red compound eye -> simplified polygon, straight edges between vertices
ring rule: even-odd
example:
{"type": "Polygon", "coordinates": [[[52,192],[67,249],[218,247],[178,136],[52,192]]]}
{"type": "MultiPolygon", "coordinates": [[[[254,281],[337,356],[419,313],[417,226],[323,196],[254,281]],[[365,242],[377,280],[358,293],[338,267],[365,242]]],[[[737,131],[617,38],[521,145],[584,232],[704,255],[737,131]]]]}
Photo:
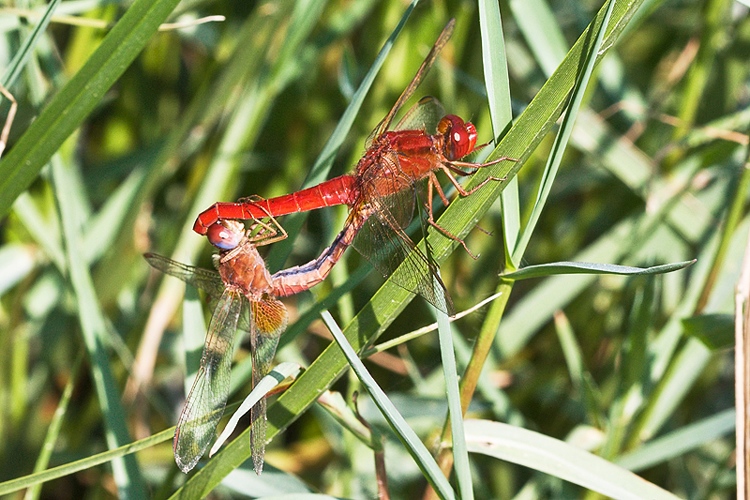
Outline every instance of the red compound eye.
{"type": "Polygon", "coordinates": [[[223,250],[227,250],[235,248],[239,243],[242,237],[242,231],[234,231],[220,223],[215,223],[207,228],[206,236],[211,244],[223,250]]]}
{"type": "Polygon", "coordinates": [[[465,122],[459,117],[455,115],[447,115],[441,119],[438,125],[438,132],[444,135],[445,143],[445,156],[450,160],[457,160],[465,156],[473,151],[476,144],[477,134],[475,126],[470,122],[465,122]]]}

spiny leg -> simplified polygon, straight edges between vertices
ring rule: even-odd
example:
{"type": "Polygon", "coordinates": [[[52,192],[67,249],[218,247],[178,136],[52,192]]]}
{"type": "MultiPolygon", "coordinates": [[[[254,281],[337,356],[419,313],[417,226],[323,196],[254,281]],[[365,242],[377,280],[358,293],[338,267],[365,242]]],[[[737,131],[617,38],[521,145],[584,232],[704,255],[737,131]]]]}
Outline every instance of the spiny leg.
{"type": "MultiPolygon", "coordinates": [[[[428,223],[442,234],[447,237],[461,244],[467,253],[475,260],[478,258],[474,253],[470,251],[464,240],[460,238],[441,226],[435,221],[433,211],[432,213],[433,195],[433,190],[437,192],[439,196],[445,205],[448,206],[449,202],[434,173],[430,172],[428,179],[427,209],[428,217],[428,223]]],[[[455,180],[449,175],[451,179],[455,180]]]]}
{"type": "Polygon", "coordinates": [[[265,212],[269,222],[265,222],[258,219],[254,219],[248,230],[248,238],[257,246],[263,246],[283,240],[287,238],[288,234],[275,217],[259,204],[256,203],[265,199],[257,195],[240,198],[238,202],[245,203],[254,203],[261,210],[265,212]],[[260,228],[255,235],[251,234],[258,228],[260,228]]]}

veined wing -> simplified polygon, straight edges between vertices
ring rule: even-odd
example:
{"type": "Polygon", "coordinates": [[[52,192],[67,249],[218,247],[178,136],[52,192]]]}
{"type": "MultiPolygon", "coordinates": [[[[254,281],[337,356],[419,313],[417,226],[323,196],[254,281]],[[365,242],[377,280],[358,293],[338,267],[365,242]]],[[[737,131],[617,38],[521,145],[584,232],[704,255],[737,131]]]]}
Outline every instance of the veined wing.
{"type": "Polygon", "coordinates": [[[429,134],[435,134],[437,130],[437,126],[440,120],[446,114],[443,105],[435,98],[431,96],[425,96],[409,109],[393,129],[394,130],[424,130],[429,134]]]}
{"type": "Polygon", "coordinates": [[[453,305],[445,286],[439,276],[437,263],[416,247],[404,230],[402,221],[396,219],[388,206],[405,206],[414,203],[414,190],[406,189],[385,197],[375,199],[371,202],[374,214],[367,219],[354,241],[355,248],[372,263],[375,268],[386,278],[393,277],[394,282],[408,291],[419,294],[437,308],[450,315],[454,314],[453,305]],[[403,264],[404,268],[400,274],[394,274],[395,270],[403,264]]]}
{"type": "Polygon", "coordinates": [[[218,273],[213,271],[192,266],[177,262],[166,257],[152,253],[147,253],[143,256],[151,266],[156,269],[179,279],[186,283],[203,290],[213,296],[220,297],[224,290],[224,285],[218,273]]]}
{"type": "Polygon", "coordinates": [[[377,137],[387,130],[395,116],[403,105],[411,96],[422,81],[442,49],[450,38],[456,21],[452,18],[445,27],[423,62],[412,80],[399,97],[394,105],[384,119],[378,125],[372,135],[372,137],[377,137]]]}
{"type": "Polygon", "coordinates": [[[229,393],[231,362],[235,332],[245,297],[238,292],[226,289],[219,300],[210,323],[198,373],[186,401],[178,422],[173,444],[175,460],[179,468],[186,473],[194,467],[205,452],[214,436],[216,427],[223,413],[229,393]]]}
{"type": "MultiPolygon", "coordinates": [[[[262,300],[250,302],[251,316],[251,342],[253,362],[253,387],[267,374],[271,371],[274,357],[280,336],[285,331],[288,320],[288,314],[285,305],[277,299],[271,297],[267,297],[262,300]]],[[[262,398],[251,410],[251,446],[255,472],[260,474],[263,467],[266,439],[266,399],[262,398]]]]}

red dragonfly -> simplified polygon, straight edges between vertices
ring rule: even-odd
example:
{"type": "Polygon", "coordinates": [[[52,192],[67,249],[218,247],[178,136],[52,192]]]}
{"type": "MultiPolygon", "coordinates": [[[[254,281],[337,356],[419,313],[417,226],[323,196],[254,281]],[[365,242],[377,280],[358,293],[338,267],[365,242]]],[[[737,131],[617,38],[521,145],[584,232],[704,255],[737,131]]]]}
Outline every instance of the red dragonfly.
{"type": "MultiPolygon", "coordinates": [[[[278,225],[280,233],[271,226],[257,222],[247,232],[242,223],[235,221],[223,221],[208,228],[207,235],[210,242],[221,250],[216,261],[218,272],[189,266],[152,253],[144,254],[152,267],[205,291],[214,307],[198,372],[179,419],[173,443],[175,460],[179,468],[186,473],[192,469],[203,455],[214,436],[229,394],[231,366],[235,333],[238,329],[250,332],[253,362],[252,371],[253,386],[270,371],[279,338],[286,328],[288,318],[285,306],[275,296],[287,295],[285,286],[277,286],[277,281],[268,271],[255,246],[270,243],[286,236],[278,225]]],[[[258,475],[262,471],[266,436],[266,400],[262,399],[251,410],[251,439],[254,467],[258,475]]],[[[313,275],[309,287],[299,283],[294,289],[304,290],[317,283],[313,275]]],[[[298,274],[297,279],[305,280],[305,274],[298,274]]],[[[292,281],[281,279],[282,284],[292,281]]]]}
{"type": "Polygon", "coordinates": [[[371,135],[372,139],[364,155],[358,163],[355,172],[331,179],[311,188],[267,200],[245,200],[235,203],[216,203],[198,216],[193,229],[200,234],[206,234],[207,229],[218,220],[262,218],[269,215],[274,217],[341,204],[349,205],[350,211],[345,228],[319,258],[306,265],[284,271],[287,278],[296,282],[295,273],[310,272],[315,265],[325,264],[330,268],[346,247],[352,244],[385,276],[389,276],[404,260],[409,272],[399,276],[398,284],[407,290],[419,293],[435,306],[451,314],[452,304],[433,261],[417,249],[404,230],[413,216],[416,183],[427,181],[427,222],[447,236],[459,242],[468,250],[464,242],[435,223],[431,208],[435,191],[445,205],[449,203],[435,174],[437,170],[443,171],[461,196],[468,196],[489,182],[503,180],[491,176],[471,190],[463,189],[454,176],[470,175],[480,168],[510,159],[505,157],[486,163],[475,163],[459,161],[476,149],[477,133],[474,125],[455,115],[444,115],[441,105],[433,98],[423,98],[406,114],[393,131],[388,130],[396,114],[414,92],[450,37],[455,23],[452,19],[446,26],[413,79],[371,135]]]}

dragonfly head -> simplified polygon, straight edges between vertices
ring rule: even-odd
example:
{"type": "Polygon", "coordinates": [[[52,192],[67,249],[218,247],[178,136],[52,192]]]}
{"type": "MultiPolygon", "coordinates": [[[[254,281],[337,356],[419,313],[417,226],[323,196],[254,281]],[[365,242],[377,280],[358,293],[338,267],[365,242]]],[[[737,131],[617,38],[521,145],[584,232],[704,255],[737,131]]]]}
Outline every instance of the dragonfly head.
{"type": "Polygon", "coordinates": [[[471,122],[467,122],[455,115],[446,115],[440,121],[437,128],[438,133],[442,135],[444,139],[445,155],[449,160],[457,160],[465,156],[473,151],[475,147],[477,139],[477,132],[475,127],[471,122]]]}
{"type": "Polygon", "coordinates": [[[224,220],[210,225],[206,233],[208,239],[211,244],[222,250],[230,250],[238,246],[244,237],[245,233],[243,224],[237,221],[229,220],[224,220]]]}

